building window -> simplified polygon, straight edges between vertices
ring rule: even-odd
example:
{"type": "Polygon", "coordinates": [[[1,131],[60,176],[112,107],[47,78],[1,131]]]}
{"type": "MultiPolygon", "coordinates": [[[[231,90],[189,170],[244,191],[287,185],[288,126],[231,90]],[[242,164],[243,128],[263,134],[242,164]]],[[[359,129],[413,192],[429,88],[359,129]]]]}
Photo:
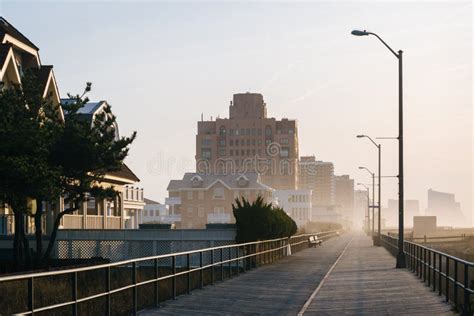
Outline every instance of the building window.
{"type": "Polygon", "coordinates": [[[256,140],[254,139],[252,139],[252,145],[255,146],[256,144],[256,140]]]}
{"type": "Polygon", "coordinates": [[[245,150],[241,150],[241,155],[244,156],[245,154],[245,150]]]}
{"type": "Polygon", "coordinates": [[[221,157],[226,155],[226,149],[224,148],[220,148],[219,151],[219,156],[221,156],[221,157]]]}
{"type": "Polygon", "coordinates": [[[244,136],[245,134],[245,129],[243,128],[241,128],[240,132],[241,136],[244,136]]]}
{"type": "Polygon", "coordinates": [[[235,145],[238,146],[239,146],[239,140],[235,140],[235,145]]]}
{"type": "Polygon", "coordinates": [[[225,208],[221,206],[217,206],[215,207],[214,208],[214,214],[224,214],[225,212],[225,208]]]}
{"type": "Polygon", "coordinates": [[[260,139],[258,139],[257,143],[259,146],[262,145],[262,140],[260,139]]]}
{"type": "Polygon", "coordinates": [[[280,141],[281,144],[285,144],[285,145],[289,144],[289,142],[288,138],[282,138],[280,141]]]}
{"type": "Polygon", "coordinates": [[[246,153],[248,157],[249,155],[250,157],[251,152],[250,149],[247,149],[246,153]]]}
{"type": "Polygon", "coordinates": [[[234,133],[234,129],[230,129],[230,136],[232,136],[236,133],[234,133]]]}
{"type": "Polygon", "coordinates": [[[219,131],[219,135],[222,136],[226,136],[226,130],[225,126],[221,126],[219,131]]]}
{"type": "Polygon", "coordinates": [[[240,129],[236,129],[235,131],[235,135],[238,136],[240,135],[239,130],[240,129]]]}
{"type": "Polygon", "coordinates": [[[250,128],[247,128],[246,131],[246,135],[249,135],[247,136],[251,135],[251,133],[250,128]]]}
{"type": "Polygon", "coordinates": [[[235,155],[238,156],[239,156],[239,150],[235,150],[235,155]]]}
{"type": "Polygon", "coordinates": [[[289,157],[289,148],[287,147],[282,147],[280,151],[280,156],[283,157],[289,157]]]}
{"type": "Polygon", "coordinates": [[[204,198],[204,192],[202,191],[198,191],[198,198],[199,200],[203,200],[204,198]]]}
{"type": "Polygon", "coordinates": [[[190,215],[193,211],[193,207],[192,206],[188,206],[187,209],[187,211],[190,215]]]}
{"type": "Polygon", "coordinates": [[[212,140],[210,139],[202,139],[202,146],[211,146],[212,142],[212,140]]]}
{"type": "Polygon", "coordinates": [[[187,191],[187,199],[189,199],[189,200],[193,199],[193,191],[187,191]]]}
{"type": "Polygon", "coordinates": [[[149,212],[149,216],[152,217],[153,217],[155,212],[153,211],[155,210],[150,210],[149,212]]]}
{"type": "Polygon", "coordinates": [[[202,148],[201,151],[201,157],[206,159],[210,159],[211,157],[211,149],[209,148],[202,148]]]}
{"type": "Polygon", "coordinates": [[[226,146],[226,140],[224,139],[220,139],[219,142],[219,146],[226,146]]]}
{"type": "Polygon", "coordinates": [[[233,156],[233,152],[234,153],[232,149],[230,151],[230,156],[233,156]]]}
{"type": "Polygon", "coordinates": [[[256,134],[256,129],[254,128],[252,128],[251,133],[252,136],[255,136],[256,134]]]}
{"type": "Polygon", "coordinates": [[[294,129],[289,129],[288,132],[288,134],[294,134],[294,129]]]}
{"type": "Polygon", "coordinates": [[[148,216],[148,210],[144,210],[144,216],[148,216]]]}
{"type": "Polygon", "coordinates": [[[250,146],[251,142],[251,140],[249,139],[247,139],[247,146],[250,146]]]}
{"type": "Polygon", "coordinates": [[[272,135],[272,128],[270,126],[266,126],[265,131],[265,135],[269,136],[272,135]]]}
{"type": "Polygon", "coordinates": [[[232,146],[234,145],[234,141],[232,140],[233,139],[229,140],[229,145],[232,146]]]}
{"type": "Polygon", "coordinates": [[[267,145],[267,146],[271,144],[271,140],[270,139],[266,139],[265,141],[265,145],[267,145]]]}
{"type": "Polygon", "coordinates": [[[262,135],[262,129],[258,128],[260,129],[257,129],[257,133],[259,136],[262,135]]]}
{"type": "Polygon", "coordinates": [[[224,188],[220,187],[216,187],[218,188],[214,188],[213,193],[213,199],[224,199],[224,188]]]}

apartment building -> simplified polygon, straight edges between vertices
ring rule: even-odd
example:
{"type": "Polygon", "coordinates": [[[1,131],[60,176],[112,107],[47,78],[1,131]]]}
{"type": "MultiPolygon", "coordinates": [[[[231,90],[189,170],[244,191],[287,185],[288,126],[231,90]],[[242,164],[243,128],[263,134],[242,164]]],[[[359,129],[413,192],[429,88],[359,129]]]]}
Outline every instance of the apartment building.
{"type": "Polygon", "coordinates": [[[298,227],[302,227],[307,224],[311,220],[312,204],[312,190],[275,190],[273,194],[273,198],[276,204],[282,208],[296,223],[298,227]]]}
{"type": "Polygon", "coordinates": [[[227,223],[235,223],[235,219],[232,211],[232,206],[236,198],[244,197],[251,201],[255,200],[258,196],[262,196],[268,202],[272,202],[273,189],[262,183],[260,176],[256,173],[249,172],[242,174],[214,174],[186,173],[181,180],[171,180],[168,186],[169,197],[166,199],[166,203],[169,207],[170,213],[179,216],[180,221],[175,223],[176,228],[184,228],[188,229],[193,228],[206,228],[206,224],[227,223]]]}
{"type": "Polygon", "coordinates": [[[262,95],[257,93],[240,93],[234,95],[229,107],[229,118],[217,118],[213,120],[198,122],[198,130],[196,138],[196,169],[198,173],[234,174],[250,172],[260,173],[262,182],[276,189],[297,189],[298,151],[298,133],[296,121],[287,119],[279,120],[267,117],[267,107],[262,95]]]}
{"type": "Polygon", "coordinates": [[[301,156],[299,162],[299,166],[298,189],[312,190],[312,204],[319,207],[326,206],[326,207],[335,205],[335,185],[334,166],[332,162],[317,161],[314,155],[312,156],[301,156]]]}

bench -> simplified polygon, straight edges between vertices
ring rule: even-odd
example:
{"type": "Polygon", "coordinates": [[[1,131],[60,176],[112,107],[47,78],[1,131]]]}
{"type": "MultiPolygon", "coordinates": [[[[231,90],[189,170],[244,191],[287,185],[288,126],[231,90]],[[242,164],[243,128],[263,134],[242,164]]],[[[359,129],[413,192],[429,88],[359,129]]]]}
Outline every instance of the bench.
{"type": "Polygon", "coordinates": [[[311,247],[315,247],[322,244],[322,240],[317,237],[316,235],[311,235],[313,236],[309,236],[308,243],[309,241],[309,246],[311,247]]]}

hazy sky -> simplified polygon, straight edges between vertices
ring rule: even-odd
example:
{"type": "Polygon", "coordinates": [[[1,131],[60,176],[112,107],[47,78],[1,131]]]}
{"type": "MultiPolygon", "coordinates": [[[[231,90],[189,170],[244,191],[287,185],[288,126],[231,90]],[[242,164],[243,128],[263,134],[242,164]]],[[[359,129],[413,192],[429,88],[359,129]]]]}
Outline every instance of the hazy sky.
{"type": "MultiPolygon", "coordinates": [[[[43,64],[53,64],[61,94],[81,92],[86,81],[93,81],[92,100],[108,100],[118,118],[121,134],[126,135],[137,129],[138,137],[132,148],[127,162],[140,178],[147,197],[163,201],[169,180],[182,177],[184,171],[194,171],[196,122],[204,112],[204,117],[228,117],[228,105],[233,93],[250,91],[263,93],[270,117],[298,119],[300,155],[315,154],[317,158],[334,162],[336,174],[349,174],[358,181],[370,183],[369,174],[356,168],[361,165],[376,169],[376,148],[367,140],[354,138],[358,133],[374,136],[397,136],[397,59],[373,37],[354,37],[349,34],[354,27],[379,33],[395,50],[404,50],[405,107],[406,199],[420,199],[422,210],[426,207],[428,188],[456,194],[465,214],[472,218],[473,169],[472,50],[472,5],[470,1],[418,2],[288,2],[236,2],[223,4],[198,2],[187,3],[103,1],[89,2],[29,2],[0,0],[0,13],[39,47],[43,64]]],[[[383,175],[397,175],[397,141],[383,140],[383,175]]],[[[397,198],[397,180],[388,178],[383,181],[383,199],[397,198]]]]}

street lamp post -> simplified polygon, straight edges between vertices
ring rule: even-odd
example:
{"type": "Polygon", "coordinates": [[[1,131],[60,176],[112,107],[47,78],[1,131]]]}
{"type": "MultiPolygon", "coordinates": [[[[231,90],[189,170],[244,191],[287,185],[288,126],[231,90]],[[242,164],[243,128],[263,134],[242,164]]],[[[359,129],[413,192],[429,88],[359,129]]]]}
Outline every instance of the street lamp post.
{"type": "Polygon", "coordinates": [[[370,198],[369,187],[362,183],[358,183],[356,184],[365,187],[367,193],[367,217],[366,215],[367,221],[367,235],[369,234],[370,228],[370,209],[370,198]]]}
{"type": "Polygon", "coordinates": [[[370,136],[364,135],[357,135],[357,138],[367,138],[377,147],[378,151],[378,224],[378,229],[377,238],[374,239],[374,245],[379,246],[381,246],[381,193],[381,144],[377,144],[370,136]]]}
{"type": "Polygon", "coordinates": [[[367,171],[371,174],[372,178],[372,206],[370,206],[372,209],[372,238],[375,246],[375,211],[374,213],[375,205],[375,173],[374,173],[369,169],[365,167],[359,167],[359,169],[363,169],[367,171]]]}
{"type": "Polygon", "coordinates": [[[353,30],[350,34],[357,36],[363,36],[372,35],[378,38],[391,52],[398,60],[399,76],[398,80],[399,90],[399,131],[398,142],[399,140],[399,175],[398,173],[399,181],[399,223],[398,246],[398,251],[396,263],[396,268],[406,268],[406,263],[404,249],[404,177],[403,154],[403,82],[403,71],[402,67],[403,55],[403,51],[399,49],[398,53],[396,52],[389,46],[375,33],[365,31],[353,30]]]}

